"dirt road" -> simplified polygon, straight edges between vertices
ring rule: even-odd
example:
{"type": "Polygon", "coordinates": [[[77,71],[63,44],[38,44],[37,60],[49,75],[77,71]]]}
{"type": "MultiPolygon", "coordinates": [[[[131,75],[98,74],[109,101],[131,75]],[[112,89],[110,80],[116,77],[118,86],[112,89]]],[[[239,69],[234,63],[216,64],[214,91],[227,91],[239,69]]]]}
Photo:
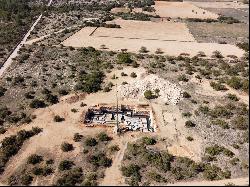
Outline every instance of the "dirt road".
{"type": "MultiPolygon", "coordinates": [[[[42,14],[40,14],[36,21],[34,23],[26,34],[22,40],[12,53],[9,57],[5,62],[3,66],[1,67],[0,72],[0,77],[2,76],[4,72],[9,68],[12,63],[13,59],[18,56],[18,53],[21,48],[26,42],[31,33],[34,29],[35,27],[41,19],[42,18],[42,14]]],[[[47,6],[50,6],[53,0],[50,0],[47,6]]]]}

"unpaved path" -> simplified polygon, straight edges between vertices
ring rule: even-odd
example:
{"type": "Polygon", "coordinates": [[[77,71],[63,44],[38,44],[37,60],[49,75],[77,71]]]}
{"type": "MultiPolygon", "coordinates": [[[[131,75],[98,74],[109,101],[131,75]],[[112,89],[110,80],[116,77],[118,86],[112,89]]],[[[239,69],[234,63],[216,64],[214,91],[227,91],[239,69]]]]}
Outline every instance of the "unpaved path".
{"type": "MultiPolygon", "coordinates": [[[[43,14],[40,14],[36,21],[34,23],[26,34],[22,40],[12,53],[5,62],[3,66],[1,67],[0,72],[0,78],[3,74],[8,68],[12,63],[13,59],[18,56],[18,53],[21,48],[26,42],[31,33],[34,29],[35,27],[41,19],[43,14]]],[[[50,6],[53,0],[50,0],[47,6],[50,6]]]]}
{"type": "Polygon", "coordinates": [[[113,162],[112,166],[110,168],[106,169],[105,173],[105,177],[101,184],[99,185],[104,186],[113,186],[124,185],[123,177],[120,170],[121,163],[124,155],[125,151],[126,150],[128,141],[123,141],[121,144],[120,149],[117,154],[113,162]]]}
{"type": "Polygon", "coordinates": [[[229,179],[213,181],[198,181],[184,182],[180,182],[172,184],[168,184],[167,186],[225,186],[225,185],[230,183],[231,184],[242,186],[248,186],[249,184],[249,178],[247,177],[243,178],[241,178],[229,179]]]}

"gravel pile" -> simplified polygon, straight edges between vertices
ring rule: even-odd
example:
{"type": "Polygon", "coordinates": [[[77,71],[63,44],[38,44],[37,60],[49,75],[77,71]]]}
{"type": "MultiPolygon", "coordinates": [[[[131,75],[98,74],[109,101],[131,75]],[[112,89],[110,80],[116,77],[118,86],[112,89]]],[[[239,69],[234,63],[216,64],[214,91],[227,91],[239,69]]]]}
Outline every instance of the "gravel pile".
{"type": "Polygon", "coordinates": [[[121,96],[127,98],[137,99],[141,97],[144,97],[144,92],[147,90],[151,90],[154,94],[154,90],[158,89],[160,90],[159,94],[159,98],[163,100],[165,102],[170,103],[175,105],[179,102],[182,97],[182,92],[180,88],[175,84],[171,83],[170,82],[155,75],[149,75],[147,76],[141,80],[136,80],[133,82],[129,84],[123,85],[120,86],[118,90],[119,90],[121,96]]]}

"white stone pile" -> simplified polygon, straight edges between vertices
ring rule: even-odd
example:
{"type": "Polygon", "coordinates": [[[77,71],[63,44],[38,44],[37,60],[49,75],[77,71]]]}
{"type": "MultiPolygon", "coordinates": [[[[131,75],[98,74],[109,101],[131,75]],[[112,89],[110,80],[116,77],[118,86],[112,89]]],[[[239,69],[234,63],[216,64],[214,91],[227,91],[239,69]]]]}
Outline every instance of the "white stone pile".
{"type": "Polygon", "coordinates": [[[144,93],[146,90],[150,90],[154,93],[155,90],[158,89],[160,90],[159,94],[159,98],[163,100],[165,102],[170,103],[175,105],[179,102],[182,97],[182,92],[180,88],[177,85],[157,76],[152,74],[147,76],[140,80],[136,80],[130,83],[131,84],[121,85],[118,90],[121,96],[125,98],[137,99],[141,97],[144,97],[144,93]]]}

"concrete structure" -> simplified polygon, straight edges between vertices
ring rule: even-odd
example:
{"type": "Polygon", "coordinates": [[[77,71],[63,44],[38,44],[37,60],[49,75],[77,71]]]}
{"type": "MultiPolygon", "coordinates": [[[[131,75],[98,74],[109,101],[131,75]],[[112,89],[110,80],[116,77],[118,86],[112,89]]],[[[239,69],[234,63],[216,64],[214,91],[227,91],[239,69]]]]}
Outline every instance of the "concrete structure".
{"type": "Polygon", "coordinates": [[[98,105],[89,108],[84,117],[84,122],[86,126],[94,126],[101,125],[109,127],[115,127],[118,121],[119,126],[119,129],[123,131],[126,130],[134,131],[149,132],[154,132],[153,123],[153,117],[152,112],[149,106],[147,105],[129,106],[131,105],[122,105],[118,107],[118,113],[117,111],[117,107],[115,106],[102,105],[98,105]],[[117,119],[118,116],[118,120],[117,119]]]}

